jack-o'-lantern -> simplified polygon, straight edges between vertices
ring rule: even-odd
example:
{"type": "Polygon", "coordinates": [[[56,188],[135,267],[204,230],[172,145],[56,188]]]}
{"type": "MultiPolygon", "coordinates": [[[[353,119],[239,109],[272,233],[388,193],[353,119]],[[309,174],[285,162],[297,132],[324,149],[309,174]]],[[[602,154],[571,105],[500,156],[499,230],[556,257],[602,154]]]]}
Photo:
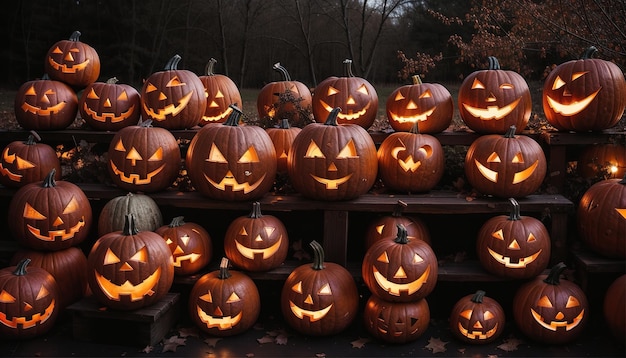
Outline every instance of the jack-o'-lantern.
{"type": "Polygon", "coordinates": [[[383,300],[375,295],[371,295],[366,304],[363,315],[365,327],[370,334],[374,337],[388,343],[405,343],[413,341],[423,335],[428,328],[430,319],[430,310],[426,299],[421,299],[414,302],[391,302],[383,300]]]}
{"type": "Polygon", "coordinates": [[[31,259],[24,259],[16,265],[0,269],[0,334],[4,337],[14,339],[27,339],[42,335],[50,330],[55,324],[59,311],[59,288],[53,276],[43,268],[37,267],[27,267],[31,259]]]}
{"type": "Polygon", "coordinates": [[[83,120],[91,127],[96,130],[103,131],[116,131],[127,126],[136,124],[139,120],[141,113],[141,102],[139,92],[133,87],[126,84],[118,83],[118,79],[114,77],[104,82],[94,82],[86,87],[79,101],[79,111],[83,120]]]}
{"type": "Polygon", "coordinates": [[[178,55],[174,55],[167,63],[163,71],[152,73],[145,81],[141,91],[142,115],[145,120],[149,119],[153,120],[155,126],[170,129],[185,129],[193,127],[199,124],[207,106],[207,99],[203,83],[196,74],[188,70],[178,69],[178,64],[182,58],[178,55]]]}
{"type": "Polygon", "coordinates": [[[584,291],[573,282],[560,279],[560,275],[566,268],[566,264],[560,263],[552,268],[547,276],[541,275],[520,287],[515,294],[513,301],[513,314],[516,325],[525,335],[534,340],[545,343],[554,344],[562,344],[574,341],[584,330],[589,314],[589,305],[584,291]]]}
{"type": "Polygon", "coordinates": [[[626,302],[626,274],[623,274],[612,282],[606,291],[603,302],[603,315],[609,329],[615,338],[623,344],[626,340],[626,305],[623,304],[626,302]]]}
{"type": "Polygon", "coordinates": [[[620,67],[610,61],[593,58],[598,49],[592,46],[587,49],[579,60],[574,60],[563,63],[550,72],[545,81],[543,89],[543,108],[547,121],[559,130],[580,132],[597,131],[613,127],[620,120],[626,106],[626,81],[620,67]]]}
{"type": "Polygon", "coordinates": [[[259,118],[263,118],[268,117],[274,119],[279,119],[286,118],[293,121],[300,121],[301,117],[311,110],[312,98],[311,90],[302,82],[292,80],[285,67],[279,63],[273,64],[273,69],[281,73],[283,80],[267,83],[260,91],[257,97],[257,109],[259,118]]]}
{"type": "Polygon", "coordinates": [[[55,179],[61,180],[61,168],[60,161],[54,148],[46,144],[38,143],[42,138],[32,130],[26,141],[14,141],[10,143],[3,149],[0,158],[0,183],[8,187],[18,188],[30,183],[42,181],[53,168],[56,172],[55,179]]]}
{"type": "Polygon", "coordinates": [[[580,155],[577,165],[577,169],[582,178],[593,178],[601,176],[606,179],[615,178],[622,178],[626,173],[626,144],[596,144],[585,147],[580,155]]]}
{"type": "Polygon", "coordinates": [[[356,124],[366,129],[372,125],[376,117],[378,109],[378,96],[374,87],[365,79],[354,75],[352,71],[352,60],[346,59],[344,62],[346,73],[344,77],[338,77],[332,76],[324,80],[316,86],[313,96],[313,104],[312,106],[314,118],[319,122],[324,122],[334,108],[342,108],[342,112],[337,114],[337,123],[342,124],[356,124]]]}
{"type": "Polygon", "coordinates": [[[128,193],[125,195],[121,195],[113,198],[107,202],[101,210],[98,220],[98,237],[103,236],[104,234],[116,231],[120,231],[124,228],[127,214],[132,214],[136,220],[135,225],[139,231],[154,231],[163,225],[163,221],[162,214],[158,205],[150,196],[144,194],[134,193],[128,193]]]}
{"type": "Polygon", "coordinates": [[[14,108],[16,120],[21,127],[28,130],[61,130],[66,128],[75,121],[78,110],[78,99],[76,94],[73,89],[63,82],[51,80],[46,73],[41,79],[29,81],[21,85],[16,93],[14,104],[14,108]]]}
{"type": "Polygon", "coordinates": [[[524,135],[515,135],[515,127],[511,127],[505,135],[483,135],[474,140],[466,153],[464,170],[469,183],[475,189],[484,195],[492,195],[503,198],[513,197],[517,198],[526,196],[535,192],[542,185],[547,169],[546,158],[541,146],[533,139],[524,135]]]}
{"type": "Polygon", "coordinates": [[[293,270],[284,283],[281,294],[281,308],[285,321],[293,328],[303,334],[315,336],[324,336],[339,333],[349,326],[358,313],[359,299],[357,287],[353,277],[343,266],[330,262],[324,262],[324,251],[319,243],[313,240],[310,244],[313,249],[314,257],[312,266],[307,264],[299,266],[293,270]]]}
{"type": "Polygon", "coordinates": [[[74,87],[82,88],[94,82],[98,79],[100,72],[100,60],[98,54],[94,48],[80,40],[80,31],[74,31],[68,40],[62,40],[55,43],[47,52],[45,64],[45,69],[51,78],[68,84],[74,87]]]}
{"type": "Polygon", "coordinates": [[[408,240],[406,228],[400,225],[395,240],[380,240],[372,245],[366,252],[362,264],[362,274],[363,280],[370,291],[382,299],[393,302],[406,302],[419,300],[427,296],[434,288],[437,282],[438,268],[437,258],[429,245],[425,241],[417,239],[408,240]]]}
{"type": "Polygon", "coordinates": [[[108,170],[113,183],[124,190],[133,191],[154,192],[163,190],[170,186],[178,176],[181,166],[181,153],[176,139],[172,133],[166,129],[152,126],[152,121],[148,120],[135,125],[124,127],[117,132],[111,141],[108,151],[109,164],[108,170]]]}
{"type": "Polygon", "coordinates": [[[43,181],[26,185],[16,191],[9,205],[9,211],[12,215],[9,221],[9,228],[19,243],[29,248],[37,250],[52,251],[60,250],[75,246],[84,241],[88,234],[92,223],[92,210],[90,202],[81,188],[71,182],[54,179],[56,170],[52,169],[43,181]]]}
{"type": "Polygon", "coordinates": [[[205,74],[198,77],[204,86],[207,99],[207,103],[205,111],[199,124],[201,126],[210,123],[224,123],[232,111],[231,104],[235,104],[238,108],[243,109],[243,104],[240,92],[237,86],[228,76],[214,73],[214,67],[217,60],[210,58],[205,69],[205,74]]]}
{"type": "Polygon", "coordinates": [[[253,280],[243,273],[229,270],[227,258],[222,258],[219,269],[204,275],[197,280],[190,293],[188,307],[190,316],[195,325],[204,332],[213,336],[224,337],[239,334],[248,330],[255,324],[260,313],[260,296],[257,288],[253,280]]]}
{"type": "Polygon", "coordinates": [[[385,186],[391,190],[402,192],[416,193],[428,191],[435,187],[443,175],[445,167],[445,161],[443,149],[439,141],[436,137],[426,134],[420,134],[418,127],[418,122],[414,122],[410,132],[395,132],[386,137],[381,144],[377,152],[380,178],[385,186]]]}
{"type": "Polygon", "coordinates": [[[288,253],[289,243],[287,230],[281,220],[274,216],[261,214],[260,202],[254,202],[252,210],[248,216],[242,216],[237,218],[230,223],[224,236],[224,246],[225,254],[235,266],[248,271],[266,271],[280,266],[284,261],[288,253]]]}
{"type": "Polygon", "coordinates": [[[169,247],[163,238],[154,232],[137,230],[131,213],[126,218],[126,223],[123,230],[106,234],[98,239],[92,247],[88,255],[88,283],[93,296],[102,304],[110,308],[120,310],[133,310],[148,306],[157,302],[168,293],[174,278],[174,268],[172,254],[169,247]]]}
{"type": "Polygon", "coordinates": [[[466,77],[460,87],[458,97],[460,115],[469,128],[479,133],[505,134],[511,126],[516,126],[518,135],[524,130],[530,118],[532,106],[529,87],[523,77],[514,71],[501,70],[498,60],[494,57],[489,57],[489,69],[476,71],[466,77]]]}
{"type": "Polygon", "coordinates": [[[294,140],[288,156],[288,172],[294,188],[303,195],[314,199],[325,200],[346,200],[355,198],[367,192],[374,184],[377,176],[378,166],[376,147],[369,133],[359,126],[352,124],[338,124],[337,116],[342,109],[335,108],[324,123],[313,123],[305,126],[294,140]]]}
{"type": "Polygon", "coordinates": [[[510,197],[511,206],[510,215],[503,215],[492,217],[483,224],[478,233],[477,237],[476,248],[480,263],[485,270],[499,276],[517,279],[525,279],[535,277],[547,268],[550,259],[551,243],[549,233],[541,221],[533,217],[520,215],[520,204],[514,199],[510,197]]]}
{"type": "Polygon", "coordinates": [[[162,236],[168,245],[173,255],[175,275],[183,276],[197,273],[210,262],[213,250],[211,237],[205,228],[198,224],[184,221],[184,217],[179,216],[172,219],[169,225],[162,226],[154,231],[162,236]]]}
{"type": "Polygon", "coordinates": [[[240,201],[257,199],[267,193],[272,186],[275,178],[277,165],[275,149],[271,139],[265,130],[258,126],[252,125],[239,125],[239,119],[242,114],[241,110],[235,106],[231,106],[233,111],[225,123],[213,123],[203,126],[195,135],[191,141],[186,154],[186,164],[189,177],[197,191],[204,195],[214,199],[223,200],[235,200],[240,201]]]}
{"type": "Polygon", "coordinates": [[[423,83],[419,75],[412,76],[413,84],[402,86],[393,91],[389,96],[386,103],[386,111],[389,124],[396,131],[409,132],[413,126],[413,123],[418,122],[421,133],[428,134],[441,132],[450,126],[452,120],[454,104],[451,94],[443,85],[435,83],[423,83]]]}
{"type": "Polygon", "coordinates": [[[583,242],[593,251],[607,257],[626,259],[626,176],[622,179],[608,179],[595,183],[584,193],[579,202],[577,212],[578,232],[583,242]]]}
{"type": "Polygon", "coordinates": [[[270,137],[275,147],[277,159],[277,174],[287,174],[287,164],[289,151],[295,138],[300,132],[302,128],[296,127],[290,127],[288,119],[284,118],[280,121],[280,126],[278,127],[266,128],[266,131],[270,137]]]}
{"type": "Polygon", "coordinates": [[[474,293],[461,298],[456,302],[451,311],[449,319],[450,332],[458,339],[465,343],[476,344],[484,344],[489,343],[495,340],[502,334],[505,324],[505,314],[501,305],[495,300],[486,296],[485,291],[479,290],[474,293]]]}
{"type": "Polygon", "coordinates": [[[373,220],[369,225],[366,231],[365,244],[365,248],[368,249],[376,242],[380,240],[394,240],[397,236],[398,226],[401,225],[407,230],[407,237],[409,240],[416,239],[420,239],[431,245],[431,240],[428,228],[423,220],[418,217],[412,216],[407,216],[403,215],[403,211],[407,204],[399,199],[391,215],[383,215],[373,220]]]}

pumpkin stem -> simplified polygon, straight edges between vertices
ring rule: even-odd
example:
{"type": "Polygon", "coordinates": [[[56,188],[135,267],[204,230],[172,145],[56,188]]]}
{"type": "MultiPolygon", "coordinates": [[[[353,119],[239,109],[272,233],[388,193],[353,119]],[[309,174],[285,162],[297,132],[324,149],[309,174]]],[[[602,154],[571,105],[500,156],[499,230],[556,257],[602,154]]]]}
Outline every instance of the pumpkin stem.
{"type": "Polygon", "coordinates": [[[138,126],[144,128],[152,127],[152,119],[149,118],[144,120],[140,119],[138,123],[138,126]]]}
{"type": "Polygon", "coordinates": [[[174,56],[169,59],[164,68],[164,70],[177,70],[178,64],[182,58],[181,57],[180,55],[176,54],[174,56]]]}
{"type": "Polygon", "coordinates": [[[392,214],[393,217],[398,217],[402,216],[403,211],[408,205],[407,203],[401,200],[398,200],[396,205],[394,207],[392,214]]]}
{"type": "Polygon", "coordinates": [[[279,124],[279,128],[282,129],[290,129],[290,127],[289,120],[287,118],[283,118],[280,122],[279,124]]]}
{"type": "Polygon", "coordinates": [[[280,64],[280,62],[278,62],[274,64],[272,68],[277,71],[281,73],[284,81],[291,81],[291,78],[288,72],[285,67],[280,64]]]}
{"type": "Polygon", "coordinates": [[[406,244],[409,242],[408,238],[408,234],[406,229],[404,225],[400,224],[397,225],[397,235],[395,239],[394,240],[395,243],[400,244],[406,244]]]}
{"type": "Polygon", "coordinates": [[[420,76],[418,75],[414,75],[410,78],[412,78],[412,84],[415,85],[421,85],[423,83],[420,76]]]}
{"type": "Polygon", "coordinates": [[[521,218],[521,212],[519,203],[513,198],[509,198],[509,201],[512,205],[510,213],[509,220],[514,221],[520,220],[521,218]]]}
{"type": "Polygon", "coordinates": [[[248,217],[253,219],[257,219],[262,217],[261,208],[260,203],[257,201],[253,203],[253,207],[248,217]]]}
{"type": "Polygon", "coordinates": [[[233,109],[233,110],[227,119],[223,124],[223,125],[232,126],[238,126],[241,115],[243,114],[242,110],[232,103],[230,106],[229,104],[229,108],[233,109]]]}
{"type": "Polygon", "coordinates": [[[113,77],[109,78],[106,82],[108,84],[115,84],[119,82],[120,81],[116,78],[118,77],[113,77]]]}
{"type": "Polygon", "coordinates": [[[483,299],[486,294],[486,292],[482,290],[477,290],[475,294],[472,296],[471,301],[475,303],[483,303],[483,299]]]}
{"type": "Polygon", "coordinates": [[[511,125],[507,131],[504,135],[504,138],[515,138],[516,127],[515,125],[511,125]]]}
{"type": "Polygon", "coordinates": [[[581,56],[581,59],[592,59],[594,56],[598,51],[596,47],[594,46],[589,46],[581,56]]]}
{"type": "Polygon", "coordinates": [[[44,80],[50,80],[50,78],[48,74],[46,73],[43,74],[41,79],[44,80]]]}
{"type": "Polygon", "coordinates": [[[55,176],[56,172],[56,168],[52,168],[51,170],[45,178],[42,185],[45,188],[51,188],[56,186],[55,176]]]}
{"type": "Polygon", "coordinates": [[[231,277],[231,275],[228,268],[229,266],[229,262],[228,258],[224,257],[223,257],[220,262],[218,278],[223,280],[231,277]]]}
{"type": "Polygon", "coordinates": [[[71,41],[78,42],[81,35],[81,32],[77,30],[71,34],[71,35],[69,39],[71,41]]]}
{"type": "Polygon", "coordinates": [[[342,62],[345,66],[346,77],[355,77],[352,71],[352,60],[350,59],[346,59],[342,62]]]}
{"type": "Polygon", "coordinates": [[[125,220],[124,227],[122,233],[124,236],[128,236],[135,235],[140,232],[139,231],[135,223],[134,216],[131,212],[131,214],[126,214],[125,216],[125,220]]]}
{"type": "Polygon", "coordinates": [[[327,125],[337,126],[338,125],[337,120],[338,113],[341,112],[341,108],[339,107],[335,107],[329,114],[324,124],[327,125]]]}
{"type": "Polygon", "coordinates": [[[205,75],[209,76],[213,76],[215,75],[214,70],[214,66],[216,62],[217,64],[217,60],[213,58],[210,58],[205,68],[205,75]]]}
{"type": "Polygon", "coordinates": [[[492,56],[489,56],[488,58],[489,66],[488,70],[500,70],[500,66],[499,62],[496,57],[492,56]]]}
{"type": "Polygon", "coordinates": [[[24,144],[28,145],[32,145],[36,144],[36,141],[41,141],[41,137],[38,134],[38,133],[33,130],[31,130],[30,133],[31,133],[28,137],[25,143],[24,141],[24,144]]]}
{"type": "Polygon", "coordinates": [[[312,267],[315,270],[320,270],[324,269],[324,252],[323,247],[316,241],[314,240],[310,242],[310,246],[312,247],[314,254],[314,258],[313,262],[312,267]]]}
{"type": "Polygon", "coordinates": [[[184,220],[184,216],[176,216],[178,217],[174,217],[171,222],[168,226],[171,228],[179,227],[184,225],[185,224],[184,220]]]}
{"type": "Polygon", "coordinates": [[[418,124],[419,120],[415,120],[417,121],[414,121],[409,132],[409,133],[414,134],[420,134],[419,130],[419,126],[418,124]]]}
{"type": "Polygon", "coordinates": [[[16,276],[23,276],[27,274],[27,267],[31,260],[30,258],[24,258],[18,263],[14,272],[12,273],[16,276]]]}
{"type": "Polygon", "coordinates": [[[548,284],[555,285],[559,285],[560,281],[559,279],[562,272],[568,267],[562,262],[560,262],[553,266],[548,275],[543,281],[548,284]]]}

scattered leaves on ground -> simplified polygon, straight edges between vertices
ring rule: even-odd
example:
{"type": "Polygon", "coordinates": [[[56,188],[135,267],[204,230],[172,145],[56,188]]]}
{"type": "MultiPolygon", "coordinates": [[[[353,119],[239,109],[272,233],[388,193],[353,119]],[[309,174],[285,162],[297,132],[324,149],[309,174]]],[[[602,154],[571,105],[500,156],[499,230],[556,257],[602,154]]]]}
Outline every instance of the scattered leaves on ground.
{"type": "Polygon", "coordinates": [[[185,338],[181,338],[177,335],[175,335],[163,340],[163,352],[176,352],[178,346],[182,346],[186,345],[186,340],[185,338]]]}
{"type": "Polygon", "coordinates": [[[508,352],[517,350],[519,345],[524,342],[522,340],[512,337],[511,338],[505,339],[503,343],[496,347],[500,349],[508,352]]]}
{"type": "Polygon", "coordinates": [[[223,338],[212,337],[204,340],[204,344],[205,342],[209,347],[213,348],[216,346],[217,342],[218,342],[223,338]]]}
{"type": "Polygon", "coordinates": [[[442,339],[431,337],[428,342],[430,343],[424,347],[432,351],[433,354],[438,353],[445,352],[446,350],[445,345],[450,342],[446,342],[441,340],[442,339]]]}
{"type": "Polygon", "coordinates": [[[359,337],[359,339],[351,342],[352,348],[363,348],[370,340],[371,339],[359,337]]]}

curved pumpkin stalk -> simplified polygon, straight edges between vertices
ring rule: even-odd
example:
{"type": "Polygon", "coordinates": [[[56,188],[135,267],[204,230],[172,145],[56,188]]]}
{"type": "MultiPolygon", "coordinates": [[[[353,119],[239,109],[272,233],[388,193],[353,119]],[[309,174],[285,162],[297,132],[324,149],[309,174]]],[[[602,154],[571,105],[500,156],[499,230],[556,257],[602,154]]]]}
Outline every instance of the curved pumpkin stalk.
{"type": "Polygon", "coordinates": [[[489,56],[488,59],[489,65],[488,70],[500,70],[500,66],[499,62],[496,57],[492,56],[489,56]]]}
{"type": "Polygon", "coordinates": [[[409,243],[407,230],[403,224],[397,224],[397,234],[395,239],[394,240],[395,243],[400,244],[407,244],[409,243]]]}
{"type": "Polygon", "coordinates": [[[27,273],[27,267],[31,260],[30,258],[25,258],[20,261],[17,265],[15,271],[12,273],[16,276],[25,276],[27,273]]]}
{"type": "Polygon", "coordinates": [[[214,70],[214,66],[217,61],[215,58],[210,58],[205,68],[205,75],[208,76],[213,76],[215,75],[214,70]]]}
{"type": "Polygon", "coordinates": [[[486,295],[486,292],[482,290],[477,290],[475,294],[472,296],[471,301],[474,303],[483,303],[484,296],[486,295]]]}
{"type": "Polygon", "coordinates": [[[291,78],[286,68],[279,63],[281,62],[278,62],[274,64],[272,68],[277,71],[281,73],[283,78],[283,81],[291,81],[291,78]]]}
{"type": "Polygon", "coordinates": [[[243,113],[241,109],[239,109],[236,105],[232,104],[228,106],[233,110],[227,119],[223,124],[224,125],[231,126],[235,126],[235,127],[239,125],[239,120],[243,113]]]}
{"type": "Polygon", "coordinates": [[[176,54],[174,56],[169,59],[164,68],[164,70],[168,71],[169,70],[177,70],[178,68],[178,64],[182,58],[180,55],[176,54]]]}
{"type": "Polygon", "coordinates": [[[77,30],[70,35],[69,41],[77,42],[81,41],[79,39],[81,35],[81,32],[77,30]]]}
{"type": "Polygon", "coordinates": [[[563,262],[559,262],[551,269],[548,275],[543,281],[544,282],[551,285],[559,285],[560,283],[560,276],[562,273],[567,267],[563,262]]]}
{"type": "Polygon", "coordinates": [[[42,186],[42,187],[47,188],[51,188],[56,187],[55,175],[56,173],[56,168],[52,168],[50,172],[48,174],[43,181],[42,186]]]}
{"type": "Polygon", "coordinates": [[[230,272],[229,271],[229,262],[228,258],[224,257],[223,257],[220,262],[218,278],[222,280],[228,279],[232,276],[230,272]]]}
{"type": "Polygon", "coordinates": [[[178,217],[174,217],[168,227],[173,228],[179,227],[185,225],[184,216],[176,216],[178,217]]]}
{"type": "Polygon", "coordinates": [[[507,220],[516,221],[521,219],[521,212],[519,203],[513,198],[509,198],[509,202],[511,203],[512,207],[510,213],[509,219],[507,220]]]}
{"type": "Polygon", "coordinates": [[[324,252],[323,248],[317,241],[313,240],[310,244],[313,250],[314,254],[314,258],[313,263],[311,267],[315,270],[321,270],[325,268],[324,265],[324,252]]]}
{"type": "Polygon", "coordinates": [[[343,62],[345,69],[346,77],[355,77],[355,76],[352,71],[352,60],[350,59],[345,59],[343,62]]]}
{"type": "Polygon", "coordinates": [[[324,121],[324,125],[327,125],[338,126],[337,118],[339,113],[341,112],[341,108],[340,107],[336,107],[332,109],[332,110],[329,114],[325,122],[324,121]]]}
{"type": "Polygon", "coordinates": [[[135,235],[139,233],[139,229],[137,227],[134,219],[134,215],[131,213],[125,215],[125,220],[124,227],[122,231],[123,235],[128,236],[130,236],[135,235]]]}
{"type": "Polygon", "coordinates": [[[253,207],[248,217],[252,219],[257,219],[263,217],[261,210],[260,203],[257,201],[253,203],[253,207]]]}

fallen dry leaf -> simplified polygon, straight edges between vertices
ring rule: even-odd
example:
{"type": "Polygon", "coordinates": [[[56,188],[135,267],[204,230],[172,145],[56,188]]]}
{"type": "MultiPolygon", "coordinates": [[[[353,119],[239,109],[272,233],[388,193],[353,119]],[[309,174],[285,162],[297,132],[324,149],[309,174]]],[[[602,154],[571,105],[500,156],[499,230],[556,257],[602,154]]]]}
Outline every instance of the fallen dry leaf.
{"type": "Polygon", "coordinates": [[[153,351],[153,346],[149,345],[146,346],[146,347],[141,350],[141,352],[145,353],[149,353],[153,351]]]}
{"type": "Polygon", "coordinates": [[[360,339],[351,342],[352,348],[359,348],[359,349],[364,347],[366,343],[367,343],[371,340],[367,338],[358,338],[360,339]]]}
{"type": "Polygon", "coordinates": [[[186,344],[186,339],[178,337],[179,336],[173,336],[167,339],[164,339],[163,344],[163,352],[176,352],[177,347],[186,344]]]}
{"type": "Polygon", "coordinates": [[[288,336],[285,334],[279,334],[275,339],[275,343],[279,345],[286,345],[288,341],[288,336]]]}
{"type": "Polygon", "coordinates": [[[273,343],[274,341],[274,337],[267,335],[260,338],[257,339],[257,340],[260,344],[269,343],[273,343]]]}
{"type": "Polygon", "coordinates": [[[428,342],[430,343],[424,347],[432,351],[433,354],[443,352],[447,351],[446,350],[445,345],[450,342],[447,342],[443,341],[438,338],[431,337],[428,342]]]}
{"type": "Polygon", "coordinates": [[[198,327],[182,327],[178,332],[180,337],[199,337],[199,332],[197,328],[198,327]]]}
{"type": "Polygon", "coordinates": [[[221,340],[223,338],[218,338],[212,337],[214,338],[208,338],[204,340],[204,344],[205,343],[210,347],[214,348],[216,346],[217,342],[221,340]]]}
{"type": "Polygon", "coordinates": [[[325,358],[326,356],[326,354],[324,353],[317,353],[314,355],[318,358],[325,358]]]}
{"type": "Polygon", "coordinates": [[[519,339],[515,338],[508,338],[510,339],[505,339],[503,343],[496,347],[500,349],[508,352],[517,350],[519,344],[523,343],[523,341],[519,339]]]}

